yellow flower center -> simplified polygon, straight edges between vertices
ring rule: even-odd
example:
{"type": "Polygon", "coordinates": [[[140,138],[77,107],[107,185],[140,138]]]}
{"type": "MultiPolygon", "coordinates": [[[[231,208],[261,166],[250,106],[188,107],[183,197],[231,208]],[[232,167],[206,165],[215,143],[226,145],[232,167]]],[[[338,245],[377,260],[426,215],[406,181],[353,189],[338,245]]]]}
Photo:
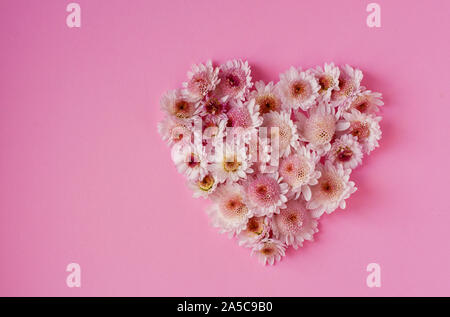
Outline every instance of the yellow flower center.
{"type": "Polygon", "coordinates": [[[198,187],[203,191],[209,191],[213,186],[215,182],[213,177],[210,175],[206,175],[202,180],[198,181],[198,187]]]}

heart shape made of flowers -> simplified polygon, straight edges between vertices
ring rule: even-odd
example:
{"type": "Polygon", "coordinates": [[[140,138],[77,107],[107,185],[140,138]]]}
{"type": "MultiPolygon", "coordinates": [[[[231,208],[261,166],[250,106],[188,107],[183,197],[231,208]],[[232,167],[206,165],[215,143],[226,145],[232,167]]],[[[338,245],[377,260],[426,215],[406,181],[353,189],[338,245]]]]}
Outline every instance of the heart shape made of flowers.
{"type": "Polygon", "coordinates": [[[203,64],[193,65],[181,87],[167,92],[161,98],[161,108],[167,116],[158,125],[158,132],[171,148],[171,157],[179,172],[185,176],[194,196],[211,199],[212,204],[207,210],[213,226],[237,240],[240,246],[251,248],[251,253],[257,255],[261,263],[272,265],[283,257],[287,247],[300,248],[305,240],[313,241],[320,217],[346,207],[346,199],[357,190],[355,184],[350,178],[352,170],[361,165],[363,156],[376,148],[381,137],[380,121],[382,117],[376,115],[383,103],[381,94],[367,89],[360,84],[363,78],[362,71],[347,65],[339,67],[331,63],[305,70],[293,67],[281,74],[278,83],[260,81],[253,83],[249,63],[241,60],[232,60],[215,67],[210,60],[203,64]]]}

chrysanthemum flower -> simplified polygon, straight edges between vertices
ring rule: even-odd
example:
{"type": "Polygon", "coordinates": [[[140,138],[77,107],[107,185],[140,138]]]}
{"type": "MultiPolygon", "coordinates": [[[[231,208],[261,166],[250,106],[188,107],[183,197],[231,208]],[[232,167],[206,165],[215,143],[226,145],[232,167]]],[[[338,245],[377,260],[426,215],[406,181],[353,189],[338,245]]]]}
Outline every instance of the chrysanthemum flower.
{"type": "Polygon", "coordinates": [[[381,138],[382,133],[379,124],[381,117],[376,117],[372,115],[362,114],[358,110],[352,109],[351,113],[344,113],[343,115],[346,120],[350,123],[350,127],[347,129],[348,133],[358,138],[358,142],[362,145],[363,152],[368,154],[377,147],[380,146],[378,142],[381,138]]]}
{"type": "Polygon", "coordinates": [[[242,187],[242,186],[236,183],[228,183],[218,186],[215,192],[211,195],[214,205],[207,210],[212,220],[213,226],[218,227],[222,233],[227,233],[231,236],[238,234],[246,227],[248,219],[252,217],[253,213],[246,202],[245,196],[245,192],[242,187]]]}
{"type": "Polygon", "coordinates": [[[194,181],[188,181],[188,185],[193,191],[193,197],[198,198],[198,197],[207,198],[210,194],[214,192],[217,187],[218,182],[216,180],[213,174],[209,173],[204,176],[194,181]]]}
{"type": "Polygon", "coordinates": [[[185,120],[190,119],[197,114],[198,103],[191,102],[184,96],[182,94],[179,90],[172,90],[163,95],[161,99],[160,103],[162,110],[166,112],[170,116],[179,120],[185,120]]]}
{"type": "Polygon", "coordinates": [[[209,92],[214,90],[216,86],[220,81],[218,77],[219,68],[214,68],[210,59],[204,64],[192,65],[192,70],[187,73],[188,77],[188,81],[182,84],[183,88],[183,93],[189,100],[194,101],[198,101],[207,95],[209,92]]]}
{"type": "Polygon", "coordinates": [[[225,135],[227,120],[225,115],[218,116],[208,115],[203,117],[202,118],[202,128],[204,144],[209,143],[215,146],[218,142],[222,143],[225,135]]]}
{"type": "Polygon", "coordinates": [[[351,171],[362,163],[363,153],[369,153],[376,148],[381,137],[380,120],[375,114],[383,104],[382,94],[368,90],[361,84],[363,76],[362,72],[349,66],[337,67],[332,63],[303,71],[299,68],[292,67],[280,76],[279,83],[258,81],[252,91],[251,69],[246,61],[231,60],[216,68],[209,59],[206,63],[193,65],[180,89],[169,91],[162,96],[159,104],[166,115],[157,128],[161,136],[172,148],[171,155],[178,171],[187,177],[187,185],[193,192],[193,196],[211,199],[212,205],[207,211],[213,226],[232,237],[236,237],[240,246],[248,247],[262,263],[272,265],[284,256],[287,247],[300,248],[305,241],[312,241],[318,230],[318,220],[325,212],[329,214],[340,208],[346,208],[346,199],[356,191],[355,183],[350,180],[351,171]]]}
{"type": "Polygon", "coordinates": [[[339,68],[334,65],[334,63],[329,64],[325,63],[323,68],[318,66],[310,72],[314,75],[320,87],[319,92],[319,99],[326,102],[330,100],[332,91],[339,90],[339,78],[340,72],[339,68]]]}
{"type": "Polygon", "coordinates": [[[344,65],[346,66],[341,67],[340,71],[339,82],[339,90],[334,90],[332,93],[332,100],[336,101],[340,101],[346,98],[352,97],[356,93],[360,90],[360,84],[363,77],[362,71],[358,69],[355,69],[348,65],[344,65]]]}
{"type": "Polygon", "coordinates": [[[199,114],[202,116],[220,116],[225,115],[229,108],[228,102],[226,97],[222,97],[218,96],[218,93],[214,91],[208,94],[204,99],[199,102],[199,114]]]}
{"type": "Polygon", "coordinates": [[[279,141],[279,153],[281,157],[288,156],[291,152],[291,148],[296,149],[299,147],[297,130],[295,125],[291,119],[289,113],[284,111],[280,112],[271,112],[267,113],[263,116],[264,120],[262,126],[267,127],[270,134],[272,139],[277,136],[274,134],[278,133],[279,141]],[[278,127],[278,132],[274,131],[271,127],[278,127]]]}
{"type": "Polygon", "coordinates": [[[247,223],[246,228],[239,233],[237,237],[239,242],[238,242],[240,246],[252,247],[255,244],[263,239],[268,237],[270,229],[271,218],[263,216],[264,217],[256,217],[256,216],[249,219],[247,223]]]}
{"type": "Polygon", "coordinates": [[[365,90],[359,93],[358,93],[352,98],[350,100],[347,104],[344,104],[344,111],[350,111],[353,109],[357,110],[362,113],[367,114],[373,114],[379,111],[379,106],[385,105],[382,99],[382,94],[377,92],[373,92],[369,90],[365,90]]]}
{"type": "Polygon", "coordinates": [[[228,121],[227,126],[230,127],[237,128],[239,127],[244,129],[244,131],[248,131],[260,126],[262,124],[263,120],[259,113],[259,106],[255,104],[255,99],[250,99],[247,103],[243,103],[240,101],[232,102],[229,109],[227,113],[228,121]]]}
{"type": "Polygon", "coordinates": [[[334,164],[341,164],[344,169],[353,169],[362,163],[362,156],[363,158],[362,148],[358,141],[357,137],[350,134],[344,134],[339,138],[335,140],[330,150],[327,154],[327,158],[334,164]]]}
{"type": "Polygon", "coordinates": [[[218,150],[218,154],[216,156],[216,162],[213,163],[211,168],[217,179],[221,183],[227,180],[234,182],[238,181],[239,179],[243,179],[247,178],[247,174],[253,173],[253,169],[251,167],[251,162],[249,162],[248,157],[245,151],[245,147],[237,146],[238,145],[233,146],[226,144],[223,147],[223,151],[218,150]]]}
{"type": "Polygon", "coordinates": [[[263,114],[268,113],[272,111],[278,112],[282,110],[283,105],[277,89],[273,82],[270,82],[266,85],[263,81],[259,81],[254,84],[256,89],[251,92],[249,98],[255,98],[256,103],[259,107],[260,113],[263,114]]]}
{"type": "Polygon", "coordinates": [[[261,241],[254,246],[251,253],[253,255],[257,254],[259,262],[264,265],[268,264],[272,265],[276,262],[281,260],[281,259],[285,254],[286,246],[280,240],[266,238],[261,241]]]}
{"type": "Polygon", "coordinates": [[[325,212],[329,214],[338,208],[345,209],[346,205],[345,199],[347,199],[356,189],[354,182],[348,180],[352,169],[345,169],[340,165],[335,166],[330,161],[326,161],[324,165],[318,164],[317,169],[321,172],[321,176],[318,181],[317,185],[311,187],[312,195],[311,199],[307,204],[307,208],[311,210],[313,216],[317,218],[321,216],[325,212]]]}
{"type": "Polygon", "coordinates": [[[301,146],[298,150],[282,160],[279,167],[279,173],[284,182],[288,184],[292,195],[296,199],[302,194],[306,201],[309,201],[311,197],[311,193],[310,186],[317,184],[317,179],[321,176],[320,172],[315,170],[315,166],[320,158],[312,151],[303,146],[301,146]]]}
{"type": "Polygon", "coordinates": [[[219,92],[220,96],[238,100],[243,100],[246,95],[253,84],[251,80],[251,70],[249,66],[247,61],[243,62],[242,60],[231,60],[220,66],[219,77],[220,81],[217,87],[219,92]]]}
{"type": "Polygon", "coordinates": [[[303,241],[308,240],[312,241],[314,233],[318,232],[317,225],[317,221],[312,216],[309,210],[307,209],[303,200],[292,200],[287,203],[287,208],[280,211],[280,214],[274,215],[272,223],[272,230],[275,237],[289,246],[291,245],[296,249],[303,245],[303,241]]]}
{"type": "Polygon", "coordinates": [[[300,108],[305,111],[309,109],[314,103],[318,96],[319,86],[314,76],[307,72],[303,72],[293,67],[291,67],[288,71],[280,75],[280,80],[277,86],[280,92],[283,103],[290,106],[294,109],[300,108]]]}
{"type": "Polygon", "coordinates": [[[205,150],[202,145],[199,145],[191,143],[186,143],[177,143],[172,149],[172,158],[179,172],[185,175],[189,180],[195,180],[203,177],[207,174],[208,170],[208,163],[207,156],[205,150]]]}
{"type": "Polygon", "coordinates": [[[300,112],[296,112],[297,123],[300,139],[301,140],[309,143],[308,146],[316,151],[321,155],[327,152],[331,147],[330,141],[331,142],[336,131],[342,131],[348,128],[349,124],[343,120],[338,120],[338,116],[336,115],[334,107],[326,103],[322,103],[317,107],[313,108],[309,113],[309,117],[308,118],[300,112]]]}
{"type": "Polygon", "coordinates": [[[256,216],[262,216],[266,215],[270,217],[274,214],[279,213],[280,209],[286,208],[285,204],[287,200],[286,195],[288,191],[288,185],[282,182],[277,173],[266,173],[264,174],[258,174],[251,177],[247,180],[246,187],[247,196],[250,204],[255,211],[256,216]]]}
{"type": "Polygon", "coordinates": [[[166,116],[162,121],[158,123],[158,131],[161,136],[163,140],[167,141],[169,145],[179,142],[184,141],[190,141],[191,137],[191,132],[192,126],[190,122],[184,122],[176,120],[169,116],[166,116]]]}

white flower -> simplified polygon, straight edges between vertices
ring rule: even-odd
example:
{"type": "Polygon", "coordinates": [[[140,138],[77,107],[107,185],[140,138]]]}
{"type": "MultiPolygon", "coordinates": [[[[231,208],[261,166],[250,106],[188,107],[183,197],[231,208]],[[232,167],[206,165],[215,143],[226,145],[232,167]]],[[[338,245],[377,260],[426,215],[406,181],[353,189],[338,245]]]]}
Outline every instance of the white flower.
{"type": "Polygon", "coordinates": [[[219,68],[214,68],[210,59],[204,64],[192,65],[192,70],[187,73],[188,77],[188,81],[183,83],[183,94],[192,101],[198,101],[207,95],[209,92],[214,90],[219,82],[218,76],[219,68]]]}
{"type": "Polygon", "coordinates": [[[264,120],[262,126],[267,127],[271,137],[271,142],[278,136],[279,144],[279,156],[284,157],[291,153],[291,148],[297,149],[299,145],[298,140],[298,136],[296,126],[290,118],[290,113],[284,111],[278,112],[272,112],[267,113],[263,116],[264,120]],[[271,128],[278,127],[278,131],[271,128]]]}
{"type": "Polygon", "coordinates": [[[193,118],[197,114],[197,110],[199,104],[190,101],[178,90],[171,90],[162,96],[160,103],[161,109],[174,119],[181,120],[188,120],[193,118]]]}
{"type": "Polygon", "coordinates": [[[217,187],[218,182],[217,181],[211,173],[209,173],[205,175],[205,176],[194,181],[188,181],[188,185],[193,191],[193,196],[196,198],[200,197],[205,198],[207,198],[210,194],[214,192],[217,187]]]}
{"type": "Polygon", "coordinates": [[[351,97],[355,94],[360,90],[360,84],[363,78],[363,74],[361,70],[355,69],[348,65],[344,65],[346,66],[341,67],[340,71],[339,82],[339,90],[334,90],[332,93],[332,100],[335,101],[340,102],[345,99],[351,97]]]}
{"type": "Polygon", "coordinates": [[[236,183],[225,183],[227,184],[220,185],[211,196],[214,203],[207,211],[212,220],[213,227],[218,227],[222,233],[229,233],[230,237],[240,233],[240,232],[246,228],[248,219],[252,217],[253,213],[246,203],[245,192],[242,187],[242,186],[236,183]]]}
{"type": "Polygon", "coordinates": [[[334,107],[327,103],[322,103],[309,111],[309,118],[299,112],[296,113],[298,131],[301,141],[308,142],[308,147],[317,151],[319,155],[323,155],[324,153],[328,152],[331,147],[331,143],[336,131],[342,131],[348,128],[349,124],[343,120],[338,120],[338,116],[336,115],[334,107]]]}
{"type": "Polygon", "coordinates": [[[259,217],[254,216],[248,220],[247,224],[245,229],[240,232],[237,237],[239,245],[247,247],[253,247],[257,243],[263,239],[269,237],[271,218],[263,216],[259,217]]]}
{"type": "Polygon", "coordinates": [[[350,111],[353,109],[357,110],[362,113],[367,114],[373,114],[379,111],[379,107],[384,105],[384,102],[382,100],[382,94],[377,92],[373,92],[370,90],[364,90],[357,93],[345,103],[342,105],[343,111],[350,111]]]}
{"type": "Polygon", "coordinates": [[[380,146],[378,142],[381,138],[382,133],[379,124],[381,117],[376,117],[372,115],[362,114],[358,110],[352,109],[350,113],[344,113],[343,116],[350,124],[350,126],[347,131],[350,134],[357,137],[358,141],[362,146],[363,152],[368,154],[377,147],[380,146]]]}
{"type": "Polygon", "coordinates": [[[330,62],[304,71],[300,68],[292,67],[282,74],[278,83],[259,81],[253,85],[250,66],[247,61],[231,60],[217,67],[209,60],[204,63],[193,65],[180,89],[168,91],[161,97],[160,105],[165,114],[164,119],[157,126],[159,134],[171,147],[171,156],[178,171],[186,177],[186,183],[195,196],[211,200],[212,204],[206,211],[213,226],[230,237],[236,237],[239,245],[246,247],[265,265],[280,261],[288,247],[296,249],[303,246],[304,241],[313,241],[318,229],[318,219],[325,213],[330,214],[338,208],[345,209],[347,200],[357,189],[350,177],[352,170],[362,164],[363,154],[367,154],[376,148],[381,137],[380,119],[376,114],[384,103],[381,94],[367,89],[361,84],[363,72],[348,65],[339,68],[330,62]]]}
{"type": "Polygon", "coordinates": [[[318,231],[317,227],[318,223],[312,216],[310,212],[306,207],[304,201],[300,200],[292,200],[287,203],[287,208],[280,211],[280,214],[274,215],[272,223],[272,228],[274,236],[275,237],[289,246],[291,245],[296,249],[302,246],[305,240],[313,241],[313,235],[318,231]]]}
{"type": "Polygon", "coordinates": [[[253,255],[257,254],[259,262],[264,265],[268,264],[273,265],[275,262],[280,261],[283,256],[285,256],[285,251],[286,247],[280,240],[266,238],[261,241],[254,246],[251,253],[253,255]]]}
{"type": "Polygon", "coordinates": [[[172,149],[172,158],[179,172],[185,175],[188,179],[192,180],[196,180],[203,177],[207,174],[208,170],[208,162],[206,153],[204,149],[201,144],[186,143],[176,143],[172,149]]]}
{"type": "Polygon", "coordinates": [[[217,152],[216,157],[216,161],[212,165],[211,169],[216,177],[216,178],[220,183],[224,182],[228,180],[234,182],[238,181],[239,179],[243,179],[247,178],[247,174],[253,173],[253,169],[251,168],[251,164],[248,160],[248,157],[245,152],[245,147],[236,145],[232,146],[228,144],[224,144],[222,149],[216,148],[217,152]]]}
{"type": "Polygon", "coordinates": [[[326,102],[330,100],[332,91],[335,90],[339,90],[339,78],[340,72],[339,68],[334,65],[334,63],[329,64],[325,63],[323,68],[317,65],[316,69],[312,69],[311,72],[315,77],[320,87],[319,92],[319,99],[326,102]]]}
{"type": "Polygon", "coordinates": [[[321,176],[320,172],[315,170],[315,166],[320,158],[315,152],[303,146],[301,146],[298,151],[293,153],[281,161],[279,168],[279,173],[284,182],[288,184],[292,195],[296,200],[302,193],[305,200],[309,201],[311,197],[311,193],[310,186],[317,184],[317,179],[321,176]]]}
{"type": "Polygon", "coordinates": [[[283,106],[282,102],[277,89],[273,82],[270,82],[266,85],[263,81],[259,81],[255,83],[255,90],[252,91],[249,98],[254,98],[259,108],[260,113],[263,114],[273,111],[278,112],[282,110],[283,106]]]}
{"type": "Polygon", "coordinates": [[[300,108],[305,111],[309,109],[315,102],[318,96],[319,86],[314,76],[307,72],[303,72],[293,67],[291,67],[288,71],[280,75],[280,80],[277,85],[283,102],[286,106],[290,106],[292,109],[296,109],[300,108]]]}
{"type": "Polygon", "coordinates": [[[346,200],[356,189],[354,182],[348,180],[352,169],[343,169],[342,165],[334,166],[330,161],[326,161],[324,165],[318,164],[317,169],[321,172],[321,176],[318,181],[318,184],[311,187],[312,195],[311,199],[307,204],[307,208],[311,210],[313,216],[317,218],[321,216],[325,212],[329,214],[336,210],[339,207],[344,210],[346,206],[345,198],[346,200]]]}
{"type": "Polygon", "coordinates": [[[362,163],[362,156],[363,158],[362,148],[358,141],[357,137],[349,134],[344,134],[339,138],[334,141],[330,150],[327,154],[327,158],[333,163],[342,165],[344,169],[353,169],[362,163]]]}
{"type": "Polygon", "coordinates": [[[177,120],[170,116],[166,116],[162,121],[158,123],[158,131],[161,136],[163,140],[167,141],[169,145],[180,142],[186,142],[190,140],[192,132],[192,126],[191,122],[184,122],[177,120]]]}

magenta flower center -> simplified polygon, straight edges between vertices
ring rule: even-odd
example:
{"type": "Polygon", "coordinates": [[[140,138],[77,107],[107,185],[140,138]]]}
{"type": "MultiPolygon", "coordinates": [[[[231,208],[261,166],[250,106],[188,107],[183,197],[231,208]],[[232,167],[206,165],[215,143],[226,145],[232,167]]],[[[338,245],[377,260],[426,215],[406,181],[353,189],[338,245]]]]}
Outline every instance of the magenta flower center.
{"type": "Polygon", "coordinates": [[[238,87],[240,84],[240,79],[236,76],[234,74],[230,74],[226,76],[226,81],[230,87],[238,87]]]}
{"type": "Polygon", "coordinates": [[[200,163],[196,157],[194,153],[191,153],[189,160],[188,165],[190,168],[194,168],[200,165],[200,163]]]}
{"type": "Polygon", "coordinates": [[[222,113],[223,107],[222,105],[217,99],[213,98],[207,101],[205,105],[205,109],[207,113],[215,115],[216,114],[222,113]]]}

